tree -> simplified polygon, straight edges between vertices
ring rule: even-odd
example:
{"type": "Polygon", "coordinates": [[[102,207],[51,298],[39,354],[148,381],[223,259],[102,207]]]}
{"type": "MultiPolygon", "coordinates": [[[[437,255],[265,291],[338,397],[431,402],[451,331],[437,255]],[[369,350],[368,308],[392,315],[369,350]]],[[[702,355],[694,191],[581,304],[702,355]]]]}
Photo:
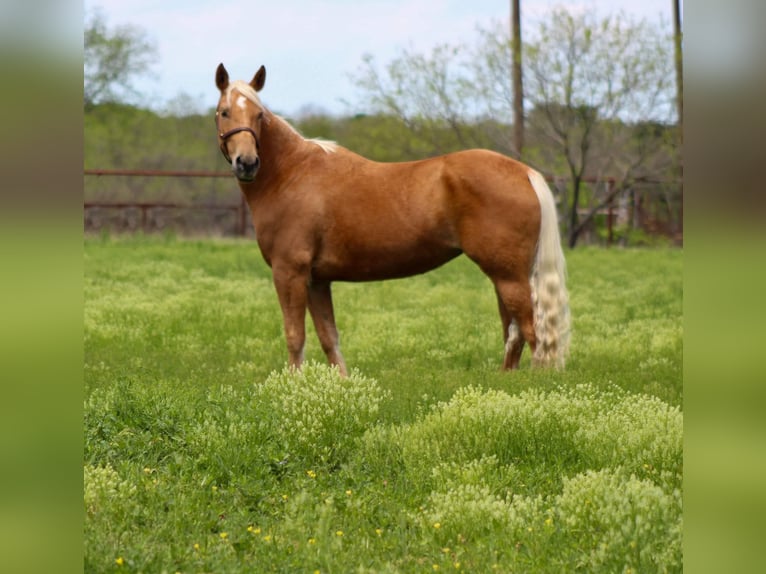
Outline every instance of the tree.
{"type": "MultiPolygon", "coordinates": [[[[677,107],[677,121],[681,142],[683,141],[683,53],[682,49],[683,41],[680,0],[674,0],[673,4],[674,10],[674,29],[675,51],[676,77],[677,93],[676,97],[677,107]]],[[[682,229],[683,223],[683,158],[679,163],[681,199],[681,213],[680,220],[682,229]]]]}
{"type": "MultiPolygon", "coordinates": [[[[628,191],[636,180],[665,177],[676,158],[678,145],[677,131],[665,130],[660,137],[650,131],[635,129],[638,124],[649,121],[671,126],[673,117],[673,42],[670,32],[646,21],[636,21],[622,15],[598,19],[594,12],[571,13],[562,8],[554,10],[524,45],[524,97],[527,116],[524,139],[524,159],[547,173],[568,172],[569,185],[559,191],[568,242],[573,247],[584,228],[600,209],[628,191]],[[587,189],[586,179],[607,175],[616,179],[607,194],[596,194],[587,189]]],[[[509,25],[497,22],[477,30],[478,39],[474,47],[441,45],[427,55],[404,51],[380,72],[371,57],[366,58],[360,74],[353,78],[376,113],[396,116],[422,139],[433,141],[434,152],[470,147],[489,147],[514,156],[517,148],[508,127],[514,120],[514,106],[519,100],[512,89],[513,45],[509,25]],[[452,136],[447,142],[435,138],[444,136],[446,127],[452,136]]]]}
{"type": "Polygon", "coordinates": [[[526,48],[526,63],[528,67],[528,97],[534,107],[534,113],[530,114],[530,126],[543,135],[565,160],[571,179],[571,197],[568,202],[568,244],[573,247],[588,220],[601,208],[630,187],[631,182],[652,157],[653,151],[641,137],[642,131],[627,136],[626,124],[642,120],[669,121],[673,113],[673,60],[670,50],[673,44],[668,35],[644,20],[636,22],[621,15],[598,20],[593,12],[573,13],[560,8],[553,10],[550,21],[542,23],[536,37],[526,48]],[[583,180],[587,173],[594,175],[607,170],[619,180],[602,200],[593,205],[582,222],[579,216],[583,180]]]}
{"type": "Polygon", "coordinates": [[[134,82],[137,77],[150,73],[152,65],[156,59],[157,49],[153,40],[142,30],[134,26],[126,25],[109,28],[102,13],[97,10],[92,12],[84,30],[84,102],[86,107],[107,102],[120,102],[127,103],[142,95],[134,87],[134,82]]]}
{"type": "Polygon", "coordinates": [[[435,47],[428,56],[405,50],[381,72],[371,54],[365,56],[358,75],[352,77],[352,81],[364,92],[370,105],[375,112],[397,117],[421,140],[429,142],[432,148],[430,154],[444,153],[457,149],[475,146],[475,142],[465,128],[465,119],[471,116],[474,99],[470,76],[460,59],[465,53],[465,47],[444,44],[435,47]]]}

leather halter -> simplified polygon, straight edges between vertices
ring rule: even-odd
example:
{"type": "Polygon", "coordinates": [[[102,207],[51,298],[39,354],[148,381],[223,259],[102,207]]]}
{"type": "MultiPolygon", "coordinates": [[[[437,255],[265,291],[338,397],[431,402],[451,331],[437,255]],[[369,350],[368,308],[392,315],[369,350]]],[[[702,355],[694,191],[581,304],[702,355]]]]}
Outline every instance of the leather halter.
{"type": "Polygon", "coordinates": [[[219,121],[219,113],[216,111],[216,125],[220,142],[219,146],[222,154],[230,165],[232,162],[231,158],[226,148],[226,140],[231,136],[237,133],[244,132],[249,132],[254,137],[257,151],[260,151],[260,146],[259,137],[253,129],[247,126],[242,126],[233,128],[225,132],[221,132],[219,121]]]}

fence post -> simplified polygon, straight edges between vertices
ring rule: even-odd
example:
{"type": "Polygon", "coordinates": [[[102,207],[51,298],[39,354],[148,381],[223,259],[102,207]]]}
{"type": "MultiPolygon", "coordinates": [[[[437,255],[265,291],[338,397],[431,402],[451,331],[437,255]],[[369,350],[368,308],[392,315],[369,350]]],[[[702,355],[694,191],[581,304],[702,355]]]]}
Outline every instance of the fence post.
{"type": "Polygon", "coordinates": [[[608,239],[607,243],[608,247],[611,247],[613,243],[613,231],[614,209],[614,199],[611,195],[613,190],[614,185],[614,181],[611,179],[607,179],[607,191],[608,197],[610,197],[608,205],[608,239]]]}
{"type": "Polygon", "coordinates": [[[244,194],[242,195],[239,208],[240,222],[239,232],[240,236],[244,237],[246,236],[247,220],[246,213],[247,215],[247,205],[246,200],[244,194]]]}

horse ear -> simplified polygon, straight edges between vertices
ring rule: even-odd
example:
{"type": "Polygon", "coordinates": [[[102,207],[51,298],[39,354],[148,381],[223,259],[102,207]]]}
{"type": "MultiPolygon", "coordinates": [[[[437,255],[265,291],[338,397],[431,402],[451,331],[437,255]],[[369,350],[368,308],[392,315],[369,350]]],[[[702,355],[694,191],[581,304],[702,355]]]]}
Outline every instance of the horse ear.
{"type": "Polygon", "coordinates": [[[216,85],[222,93],[228,87],[229,83],[229,76],[227,71],[222,63],[220,63],[216,71],[216,85]]]}
{"type": "Polygon", "coordinates": [[[266,68],[262,65],[256,73],[250,83],[250,85],[254,88],[256,92],[259,92],[264,86],[266,78],[266,68]]]}

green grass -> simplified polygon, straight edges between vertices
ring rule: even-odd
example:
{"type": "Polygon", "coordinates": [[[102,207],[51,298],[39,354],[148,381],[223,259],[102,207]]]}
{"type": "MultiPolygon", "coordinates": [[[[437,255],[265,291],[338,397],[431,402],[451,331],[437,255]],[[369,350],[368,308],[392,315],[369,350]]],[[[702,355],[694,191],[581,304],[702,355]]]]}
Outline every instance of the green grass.
{"type": "Polygon", "coordinates": [[[429,274],[399,281],[334,285],[336,314],[351,378],[343,380],[327,367],[311,327],[306,356],[312,362],[299,375],[283,371],[286,357],[280,312],[269,271],[252,241],[134,237],[85,240],[85,569],[89,572],[562,572],[681,571],[682,377],[682,252],[673,250],[577,250],[567,254],[574,329],[566,371],[530,370],[528,349],[518,372],[501,373],[502,337],[492,285],[465,257],[429,274]]]}

